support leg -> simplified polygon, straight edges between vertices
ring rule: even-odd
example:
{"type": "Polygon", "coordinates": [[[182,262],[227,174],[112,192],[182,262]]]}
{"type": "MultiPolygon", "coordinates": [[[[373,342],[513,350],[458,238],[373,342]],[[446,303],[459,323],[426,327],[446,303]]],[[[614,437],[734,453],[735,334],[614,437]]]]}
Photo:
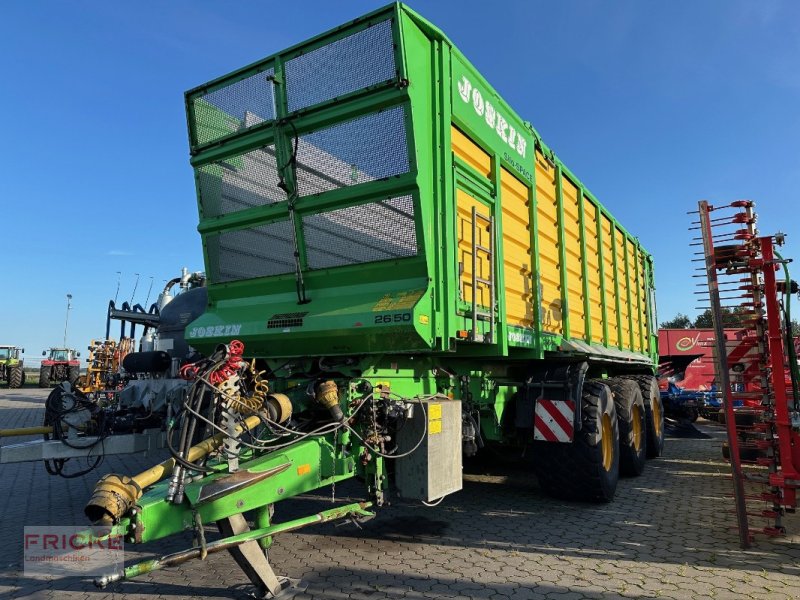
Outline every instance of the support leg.
{"type": "MultiPolygon", "coordinates": [[[[280,593],[284,586],[275,574],[268,561],[265,554],[258,541],[250,541],[234,547],[228,550],[236,562],[253,584],[258,588],[260,593],[268,592],[274,597],[280,593]]],[[[250,529],[248,524],[243,515],[240,513],[216,522],[222,535],[226,537],[246,532],[250,529]]]]}

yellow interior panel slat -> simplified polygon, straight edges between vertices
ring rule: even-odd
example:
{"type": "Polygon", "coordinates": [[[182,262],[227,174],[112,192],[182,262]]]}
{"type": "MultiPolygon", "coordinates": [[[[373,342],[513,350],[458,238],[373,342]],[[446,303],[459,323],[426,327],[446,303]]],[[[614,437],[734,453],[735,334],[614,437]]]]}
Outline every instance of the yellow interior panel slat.
{"type": "Polygon", "coordinates": [[[539,255],[539,280],[541,292],[541,307],[542,329],[547,332],[563,334],[562,298],[560,280],[560,268],[558,236],[555,169],[547,163],[541,153],[537,149],[535,162],[538,251],[539,255]]]}
{"type": "Polygon", "coordinates": [[[586,253],[588,286],[590,299],[592,343],[603,343],[603,314],[598,240],[597,233],[597,207],[585,196],[583,200],[584,212],[584,234],[586,242],[586,253]]]}
{"type": "Polygon", "coordinates": [[[630,307],[628,303],[628,280],[625,268],[625,240],[621,231],[615,228],[617,265],[617,279],[619,283],[621,323],[621,344],[623,348],[630,348],[630,323],[629,319],[630,311],[630,307]]]}
{"type": "Polygon", "coordinates": [[[504,167],[501,171],[501,193],[503,244],[503,254],[505,286],[506,318],[508,324],[523,327],[533,327],[533,292],[532,288],[533,274],[530,237],[530,208],[528,188],[508,171],[504,167]]]}
{"type": "Polygon", "coordinates": [[[617,315],[615,291],[615,278],[612,239],[613,232],[615,228],[610,220],[604,215],[601,216],[602,230],[602,237],[605,295],[608,324],[609,344],[616,347],[619,343],[620,337],[617,315]]]}
{"type": "MultiPolygon", "coordinates": [[[[461,299],[466,302],[471,303],[473,298],[472,279],[472,207],[476,207],[477,212],[486,216],[490,215],[490,208],[461,189],[456,189],[457,203],[458,262],[461,273],[461,299]]],[[[476,266],[478,271],[477,276],[487,280],[491,279],[491,265],[485,253],[478,252],[476,266]]],[[[490,247],[490,233],[488,224],[481,220],[479,222],[477,243],[485,247],[490,247]]],[[[484,285],[478,285],[477,302],[480,306],[489,307],[489,287],[484,285]]]]}
{"type": "Polygon", "coordinates": [[[579,188],[566,177],[562,177],[562,196],[564,219],[565,255],[567,274],[567,292],[570,323],[570,337],[580,339],[585,339],[586,325],[584,303],[582,261],[580,239],[581,241],[580,216],[578,201],[580,196],[579,188]]]}
{"type": "Polygon", "coordinates": [[[641,323],[644,346],[643,350],[647,352],[650,350],[649,323],[647,311],[648,303],[648,290],[646,280],[646,272],[645,268],[644,255],[640,252],[638,256],[638,261],[640,272],[640,287],[639,291],[642,303],[642,319],[641,323]]]}
{"type": "Polygon", "coordinates": [[[640,294],[638,270],[638,263],[636,259],[635,247],[633,242],[629,241],[628,246],[629,284],[631,291],[631,309],[633,329],[634,344],[633,344],[635,350],[642,351],[641,325],[641,318],[640,311],[642,306],[639,298],[640,294]]]}
{"type": "Polygon", "coordinates": [[[455,126],[451,126],[451,146],[455,155],[464,161],[485,177],[490,177],[492,171],[490,154],[488,154],[455,126]]]}

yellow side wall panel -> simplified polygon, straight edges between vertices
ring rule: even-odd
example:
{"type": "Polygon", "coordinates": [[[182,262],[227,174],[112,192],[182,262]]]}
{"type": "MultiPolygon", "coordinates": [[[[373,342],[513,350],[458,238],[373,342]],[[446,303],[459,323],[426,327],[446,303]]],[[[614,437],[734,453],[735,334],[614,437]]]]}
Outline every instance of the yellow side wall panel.
{"type": "MultiPolygon", "coordinates": [[[[473,298],[472,279],[472,207],[476,207],[477,212],[486,216],[490,215],[490,208],[474,198],[462,189],[457,189],[457,224],[458,246],[458,259],[461,272],[461,299],[471,304],[473,298]]],[[[479,251],[476,264],[478,277],[487,280],[491,279],[491,266],[485,253],[479,251]]],[[[491,244],[488,225],[481,219],[479,222],[477,243],[489,248],[491,244]]],[[[487,286],[479,285],[477,299],[478,304],[484,307],[489,307],[489,290],[487,286]]]]}
{"type": "Polygon", "coordinates": [[[535,161],[536,198],[537,216],[537,232],[539,259],[539,280],[541,292],[541,314],[543,331],[563,334],[562,305],[558,235],[555,169],[547,163],[541,153],[537,149],[535,161]]]}
{"type": "Polygon", "coordinates": [[[617,279],[619,286],[621,321],[621,344],[623,348],[630,348],[630,307],[628,303],[628,278],[625,268],[625,238],[621,231],[615,228],[617,265],[617,279]]]}
{"type": "Polygon", "coordinates": [[[605,215],[601,216],[602,224],[602,238],[605,294],[608,323],[609,345],[616,346],[619,344],[620,336],[618,328],[615,291],[615,277],[613,255],[612,236],[615,229],[612,222],[605,215]]]}
{"type": "Polygon", "coordinates": [[[580,193],[578,187],[567,178],[562,177],[562,196],[564,220],[564,231],[567,292],[567,304],[569,312],[570,326],[570,338],[586,339],[586,329],[581,249],[581,233],[578,201],[580,193]]]}
{"type": "Polygon", "coordinates": [[[584,214],[584,237],[586,241],[586,250],[587,274],[590,305],[592,343],[603,343],[603,307],[602,303],[600,269],[599,252],[597,232],[597,207],[585,196],[583,200],[584,214]]]}
{"type": "Polygon", "coordinates": [[[485,177],[490,177],[492,169],[491,164],[491,157],[468,137],[454,126],[451,126],[451,146],[455,155],[464,161],[485,177]]]}
{"type": "MultiPolygon", "coordinates": [[[[570,338],[586,339],[586,323],[583,270],[585,260],[590,313],[591,343],[604,343],[604,324],[608,327],[608,344],[647,353],[650,344],[647,311],[649,293],[645,280],[645,255],[599,208],[594,201],[582,195],[580,188],[565,175],[561,182],[562,195],[566,289],[562,291],[556,172],[537,149],[535,156],[536,237],[539,266],[538,279],[534,271],[535,262],[531,245],[530,199],[528,187],[505,168],[500,169],[500,195],[504,289],[507,324],[531,329],[540,314],[542,331],[564,335],[564,301],[569,309],[570,338]],[[533,301],[537,282],[540,290],[541,302],[538,316],[533,301]],[[580,223],[580,208],[582,203],[584,222],[580,223]],[[601,234],[599,239],[596,231],[599,219],[601,234]],[[585,244],[585,257],[581,251],[582,239],[585,244]]],[[[460,274],[460,299],[470,305],[475,292],[479,306],[486,309],[490,303],[488,286],[479,285],[476,293],[472,288],[472,207],[487,217],[492,209],[463,189],[456,189],[458,256],[460,274]]],[[[451,130],[452,152],[484,178],[493,179],[492,157],[454,125],[451,130]]],[[[491,267],[485,253],[478,251],[477,277],[491,280],[491,267]]],[[[487,224],[479,220],[477,244],[490,246],[490,232],[487,224]]]]}
{"type": "Polygon", "coordinates": [[[533,273],[531,252],[530,211],[528,188],[503,167],[501,171],[501,194],[504,268],[506,314],[507,324],[523,327],[533,327],[533,291],[531,287],[533,279],[533,273]]]}

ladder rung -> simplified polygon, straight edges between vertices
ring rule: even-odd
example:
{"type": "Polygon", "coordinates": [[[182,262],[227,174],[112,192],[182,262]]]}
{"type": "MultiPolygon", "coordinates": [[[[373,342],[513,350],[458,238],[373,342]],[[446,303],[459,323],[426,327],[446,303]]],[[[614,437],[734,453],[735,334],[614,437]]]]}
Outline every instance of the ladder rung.
{"type": "Polygon", "coordinates": [[[478,250],[480,250],[490,255],[491,257],[492,251],[492,250],[486,247],[476,243],[475,248],[478,250]]]}
{"type": "Polygon", "coordinates": [[[489,285],[491,284],[491,280],[487,280],[482,278],[476,277],[475,280],[477,282],[485,285],[489,285]]]}

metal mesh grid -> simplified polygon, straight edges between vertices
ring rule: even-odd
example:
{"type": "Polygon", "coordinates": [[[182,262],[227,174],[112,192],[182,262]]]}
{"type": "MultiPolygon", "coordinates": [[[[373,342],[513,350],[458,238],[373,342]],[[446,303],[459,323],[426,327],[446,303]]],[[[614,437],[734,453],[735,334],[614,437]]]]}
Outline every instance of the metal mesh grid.
{"type": "Polygon", "coordinates": [[[396,75],[391,21],[387,20],[287,61],[285,67],[288,107],[289,111],[299,110],[375,84],[393,79],[396,75]]]}
{"type": "Polygon", "coordinates": [[[290,273],[294,271],[294,250],[292,225],[288,220],[246,229],[226,232],[210,235],[206,238],[210,277],[212,282],[223,282],[290,273]]]}
{"type": "Polygon", "coordinates": [[[309,312],[294,312],[292,313],[281,313],[272,315],[267,322],[267,328],[273,328],[296,327],[302,326],[304,322],[304,318],[309,312]]]}
{"type": "Polygon", "coordinates": [[[318,269],[413,256],[417,254],[413,199],[410,195],[303,217],[303,227],[309,268],[318,269]]]}
{"type": "Polygon", "coordinates": [[[238,156],[227,158],[201,167],[197,169],[200,204],[204,218],[222,215],[256,206],[270,204],[286,200],[286,193],[277,187],[279,180],[274,146],[270,145],[238,156]]]}
{"type": "Polygon", "coordinates": [[[398,106],[351,120],[322,130],[304,135],[299,138],[297,148],[297,179],[299,195],[305,196],[409,172],[409,159],[405,132],[405,106],[398,106]]]}
{"type": "Polygon", "coordinates": [[[194,144],[204,144],[216,140],[232,133],[275,118],[275,107],[274,84],[267,79],[274,74],[274,70],[270,68],[224,87],[192,99],[192,106],[194,113],[193,131],[194,135],[194,144]]]}

